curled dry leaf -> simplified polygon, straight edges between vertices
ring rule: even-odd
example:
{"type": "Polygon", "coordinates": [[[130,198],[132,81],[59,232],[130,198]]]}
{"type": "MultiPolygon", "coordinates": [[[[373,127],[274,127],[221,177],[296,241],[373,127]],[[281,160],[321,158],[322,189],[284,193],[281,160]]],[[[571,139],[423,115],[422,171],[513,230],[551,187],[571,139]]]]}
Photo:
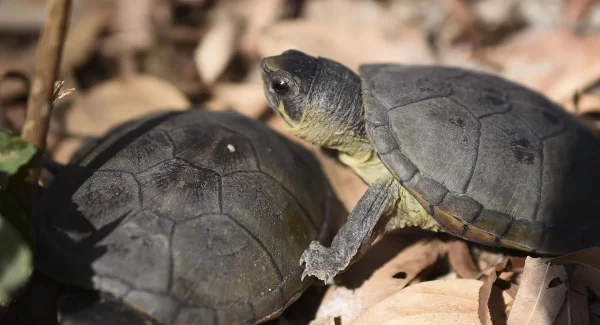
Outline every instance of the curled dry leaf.
{"type": "Polygon", "coordinates": [[[544,263],[541,258],[537,258],[527,257],[521,283],[517,294],[508,318],[508,325],[535,324],[545,325],[554,323],[566,297],[567,287],[565,283],[568,280],[566,271],[564,267],[560,265],[553,266],[544,263]]]}
{"type": "Polygon", "coordinates": [[[503,301],[498,300],[498,295],[492,295],[493,290],[497,290],[501,289],[514,299],[518,286],[510,281],[513,277],[515,268],[519,268],[519,261],[512,258],[505,258],[503,261],[495,265],[485,280],[479,291],[479,304],[478,313],[481,324],[486,324],[491,321],[494,324],[506,324],[507,320],[507,313],[512,305],[505,306],[503,301]]]}
{"type": "Polygon", "coordinates": [[[449,247],[448,258],[452,269],[456,272],[459,277],[464,278],[473,278],[478,275],[481,271],[477,264],[474,261],[469,248],[467,242],[461,239],[456,238],[452,238],[448,243],[449,247]]]}
{"type": "Polygon", "coordinates": [[[419,29],[404,28],[395,39],[386,38],[382,30],[374,26],[338,23],[328,23],[305,20],[293,20],[280,22],[266,29],[259,42],[259,49],[262,56],[275,55],[292,48],[301,50],[315,56],[322,56],[337,60],[355,70],[361,63],[379,62],[420,63],[424,64],[435,62],[427,45],[425,33],[419,29]]]}
{"type": "Polygon", "coordinates": [[[401,290],[416,279],[428,272],[424,272],[431,267],[438,261],[439,257],[447,252],[448,248],[444,242],[427,232],[417,232],[412,234],[409,229],[395,233],[389,234],[374,244],[364,257],[346,272],[339,275],[341,286],[332,286],[328,291],[317,313],[317,322],[339,316],[341,317],[341,324],[348,324],[365,310],[401,290]],[[366,279],[358,288],[354,289],[357,285],[362,279],[366,279]]]}
{"type": "MultiPolygon", "coordinates": [[[[143,115],[165,110],[182,110],[190,107],[190,102],[178,89],[158,78],[148,75],[141,75],[126,78],[114,79],[97,85],[88,92],[76,97],[72,106],[67,113],[65,120],[65,133],[80,136],[99,136],[117,124],[143,115]]],[[[60,143],[54,154],[54,159],[60,162],[67,162],[74,151],[78,146],[80,139],[68,141],[64,144],[60,143]]]]}
{"type": "MultiPolygon", "coordinates": [[[[478,308],[478,292],[484,282],[471,279],[455,279],[453,280],[439,280],[423,282],[406,288],[389,297],[367,310],[353,321],[350,325],[400,324],[415,325],[460,324],[480,324],[477,312],[478,308]]],[[[501,296],[505,306],[509,305],[512,299],[508,294],[502,292],[497,295],[501,296]]]]}
{"type": "Polygon", "coordinates": [[[226,68],[237,48],[237,43],[241,33],[241,21],[239,17],[227,10],[219,10],[217,9],[213,18],[213,22],[200,41],[194,53],[194,59],[200,79],[207,85],[213,84],[226,68]]]}

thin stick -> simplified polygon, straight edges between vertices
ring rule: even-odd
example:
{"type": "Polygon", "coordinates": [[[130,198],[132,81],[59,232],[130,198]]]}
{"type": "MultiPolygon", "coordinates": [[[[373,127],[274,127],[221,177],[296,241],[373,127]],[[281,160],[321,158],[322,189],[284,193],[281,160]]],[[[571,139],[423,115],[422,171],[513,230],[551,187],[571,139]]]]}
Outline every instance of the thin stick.
{"type": "Polygon", "coordinates": [[[21,137],[37,147],[38,152],[29,165],[26,181],[31,186],[30,190],[34,192],[24,195],[33,201],[37,196],[37,185],[41,168],[41,158],[46,148],[46,139],[49,127],[54,101],[62,84],[55,85],[58,74],[71,11],[71,0],[49,0],[47,4],[46,19],[37,47],[35,67],[27,108],[26,119],[22,129],[21,137]]]}

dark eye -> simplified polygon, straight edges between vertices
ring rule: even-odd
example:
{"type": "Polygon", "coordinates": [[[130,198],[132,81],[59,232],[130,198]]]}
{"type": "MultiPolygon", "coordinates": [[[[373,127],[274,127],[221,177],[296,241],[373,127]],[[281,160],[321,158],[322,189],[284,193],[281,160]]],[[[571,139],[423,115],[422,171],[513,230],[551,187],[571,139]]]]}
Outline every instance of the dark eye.
{"type": "Polygon", "coordinates": [[[277,76],[276,76],[272,78],[271,82],[271,86],[275,93],[279,95],[286,95],[289,91],[290,90],[288,82],[282,78],[277,76]]]}

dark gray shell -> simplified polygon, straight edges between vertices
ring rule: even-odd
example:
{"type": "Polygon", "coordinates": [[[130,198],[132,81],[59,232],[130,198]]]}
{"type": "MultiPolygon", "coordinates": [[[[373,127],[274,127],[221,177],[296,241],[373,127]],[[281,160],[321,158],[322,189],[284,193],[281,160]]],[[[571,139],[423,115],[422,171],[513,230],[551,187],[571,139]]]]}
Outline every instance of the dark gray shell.
{"type": "Polygon", "coordinates": [[[191,110],[183,113],[169,113],[128,123],[114,130],[97,144],[81,152],[78,159],[58,175],[45,194],[41,218],[37,222],[39,260],[42,270],[63,282],[107,292],[149,314],[162,324],[248,324],[276,316],[306,288],[310,281],[300,281],[302,268],[297,261],[312,240],[329,242],[346,213],[335,197],[317,161],[311,153],[257,121],[233,112],[210,112],[191,110]]]}
{"type": "Polygon", "coordinates": [[[381,160],[394,175],[447,230],[463,238],[486,244],[551,254],[559,254],[600,244],[600,237],[596,233],[600,228],[600,144],[588,129],[574,117],[538,93],[490,74],[448,67],[436,67],[371,64],[360,67],[366,115],[366,130],[381,160]]]}

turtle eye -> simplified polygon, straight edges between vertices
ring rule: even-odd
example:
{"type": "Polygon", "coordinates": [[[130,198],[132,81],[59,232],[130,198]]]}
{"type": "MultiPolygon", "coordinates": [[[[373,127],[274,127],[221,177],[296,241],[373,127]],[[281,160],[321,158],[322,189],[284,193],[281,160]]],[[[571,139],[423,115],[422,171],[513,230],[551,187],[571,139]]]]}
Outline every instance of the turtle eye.
{"type": "Polygon", "coordinates": [[[290,89],[289,83],[284,79],[279,76],[274,76],[271,80],[271,87],[275,93],[281,96],[285,96],[289,93],[290,89]]]}

